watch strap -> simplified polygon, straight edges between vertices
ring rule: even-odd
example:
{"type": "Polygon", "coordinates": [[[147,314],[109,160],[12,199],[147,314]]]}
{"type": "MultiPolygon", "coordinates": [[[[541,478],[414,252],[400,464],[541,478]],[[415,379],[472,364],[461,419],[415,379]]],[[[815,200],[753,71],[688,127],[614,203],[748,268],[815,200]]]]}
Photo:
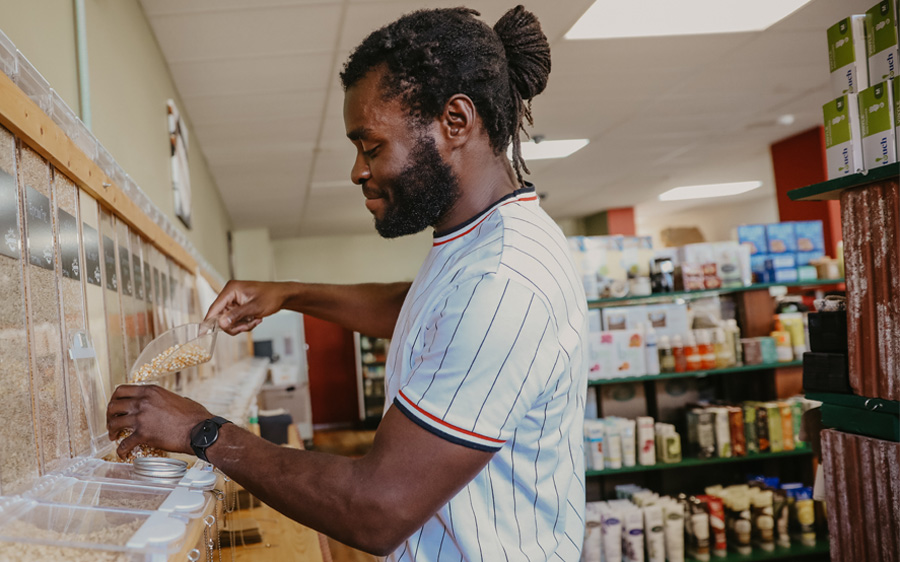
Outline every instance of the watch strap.
{"type": "Polygon", "coordinates": [[[190,432],[190,445],[195,455],[200,459],[208,463],[209,461],[206,455],[206,449],[216,442],[218,438],[218,429],[224,425],[232,422],[220,416],[214,416],[197,424],[190,432]],[[213,441],[204,446],[195,443],[195,439],[205,426],[205,425],[210,422],[216,426],[216,436],[213,441]]]}

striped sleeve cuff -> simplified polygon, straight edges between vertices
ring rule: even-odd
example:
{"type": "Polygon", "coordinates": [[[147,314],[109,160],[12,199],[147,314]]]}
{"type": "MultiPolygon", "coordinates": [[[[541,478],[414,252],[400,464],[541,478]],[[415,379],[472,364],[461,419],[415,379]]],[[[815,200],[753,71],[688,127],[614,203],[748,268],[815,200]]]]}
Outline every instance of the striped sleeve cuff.
{"type": "Polygon", "coordinates": [[[394,400],[394,405],[412,421],[424,429],[450,442],[481,451],[498,452],[506,441],[484,436],[453,425],[431,414],[412,402],[401,390],[394,400]]]}

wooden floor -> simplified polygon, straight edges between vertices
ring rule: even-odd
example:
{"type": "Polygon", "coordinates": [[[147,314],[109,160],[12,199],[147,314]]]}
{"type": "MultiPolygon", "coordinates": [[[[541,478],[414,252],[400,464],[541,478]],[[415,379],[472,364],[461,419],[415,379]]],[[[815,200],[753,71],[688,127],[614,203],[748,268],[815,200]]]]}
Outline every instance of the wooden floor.
{"type": "MultiPolygon", "coordinates": [[[[329,538],[320,535],[280,514],[262,503],[259,507],[241,510],[235,513],[236,518],[253,518],[258,522],[263,538],[262,542],[254,545],[238,546],[235,550],[235,562],[378,562],[380,558],[355,550],[329,538]]],[[[314,432],[313,449],[322,452],[347,456],[361,456],[371,449],[375,431],[336,430],[314,432]]],[[[226,546],[223,550],[223,559],[229,559],[230,553],[226,546]]]]}

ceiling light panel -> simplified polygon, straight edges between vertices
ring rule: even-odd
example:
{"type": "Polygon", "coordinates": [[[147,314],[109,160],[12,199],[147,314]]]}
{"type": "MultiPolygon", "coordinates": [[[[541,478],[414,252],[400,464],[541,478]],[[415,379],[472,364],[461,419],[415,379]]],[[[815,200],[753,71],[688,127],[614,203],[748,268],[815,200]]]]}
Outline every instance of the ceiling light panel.
{"type": "Polygon", "coordinates": [[[638,2],[631,0],[597,0],[565,35],[566,39],[594,39],[711,34],[762,31],[789,15],[809,2],[809,0],[757,0],[750,2],[743,0],[686,0],[675,2],[668,0],[646,0],[638,2]]]}
{"type": "Polygon", "coordinates": [[[687,186],[674,188],[659,195],[659,200],[664,201],[671,201],[691,199],[711,198],[736,195],[756,189],[762,185],[762,181],[748,181],[740,182],[687,186]]]}
{"type": "MultiPolygon", "coordinates": [[[[589,144],[589,139],[566,139],[564,140],[544,140],[538,143],[531,141],[521,143],[521,148],[522,156],[526,162],[530,160],[535,160],[561,158],[567,157],[589,144]]],[[[512,158],[512,148],[511,144],[507,151],[507,157],[512,158]]]]}

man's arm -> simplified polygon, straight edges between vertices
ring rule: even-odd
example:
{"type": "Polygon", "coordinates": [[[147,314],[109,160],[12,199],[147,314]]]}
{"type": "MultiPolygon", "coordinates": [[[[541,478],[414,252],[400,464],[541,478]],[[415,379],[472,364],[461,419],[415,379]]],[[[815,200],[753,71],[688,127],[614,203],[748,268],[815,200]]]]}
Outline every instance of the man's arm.
{"type": "MultiPolygon", "coordinates": [[[[379,425],[372,450],[361,458],[353,459],[277,446],[231,424],[221,427],[218,441],[207,450],[208,460],[267,504],[295,520],[353,547],[378,555],[386,555],[393,551],[482,470],[493,454],[451,443],[421,428],[393,406],[379,425]]],[[[120,445],[119,452],[123,454],[139,443],[174,451],[190,453],[189,432],[192,427],[211,416],[202,406],[159,387],[122,385],[116,390],[108,409],[108,430],[116,436],[122,428],[134,428],[135,432],[120,445]]]]}
{"type": "Polygon", "coordinates": [[[408,282],[384,284],[375,283],[350,285],[311,284],[292,282],[267,282],[229,281],[208,311],[207,318],[219,316],[221,327],[231,335],[251,330],[265,317],[285,308],[336,323],[348,329],[376,337],[390,338],[405,297],[410,287],[408,282]]]}

